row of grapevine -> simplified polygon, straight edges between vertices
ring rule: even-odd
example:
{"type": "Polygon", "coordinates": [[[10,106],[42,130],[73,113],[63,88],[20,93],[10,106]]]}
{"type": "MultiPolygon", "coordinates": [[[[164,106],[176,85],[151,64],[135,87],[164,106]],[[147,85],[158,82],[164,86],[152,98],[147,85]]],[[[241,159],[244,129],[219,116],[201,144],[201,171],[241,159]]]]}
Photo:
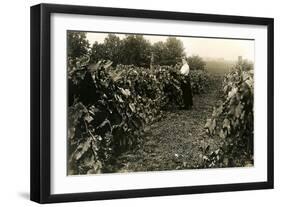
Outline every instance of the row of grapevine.
{"type": "Polygon", "coordinates": [[[207,120],[205,127],[211,137],[215,136],[219,137],[221,141],[217,150],[210,151],[208,146],[206,149],[204,157],[204,167],[221,167],[242,166],[253,165],[253,133],[254,129],[253,122],[253,99],[254,89],[253,70],[247,71],[238,64],[234,66],[232,71],[224,77],[222,93],[223,93],[223,100],[219,103],[217,107],[214,107],[213,113],[211,118],[207,120]]]}
{"type": "Polygon", "coordinates": [[[202,70],[191,70],[190,74],[191,84],[193,94],[201,94],[206,93],[209,86],[209,82],[210,78],[209,74],[202,70]]]}
{"type": "MultiPolygon", "coordinates": [[[[116,67],[112,67],[110,62],[100,61],[98,63],[89,65],[77,62],[76,68],[68,72],[69,80],[68,135],[68,174],[80,174],[106,172],[111,172],[115,169],[107,169],[107,163],[115,162],[113,158],[122,152],[131,148],[139,143],[145,126],[161,118],[163,110],[182,106],[182,92],[180,87],[183,77],[179,72],[179,68],[175,67],[155,67],[154,69],[140,68],[133,66],[116,65],[116,67]]],[[[191,78],[199,83],[192,82],[193,87],[196,87],[195,93],[200,93],[204,91],[204,88],[198,88],[198,85],[207,84],[207,76],[205,73],[193,72],[191,78]]]]}

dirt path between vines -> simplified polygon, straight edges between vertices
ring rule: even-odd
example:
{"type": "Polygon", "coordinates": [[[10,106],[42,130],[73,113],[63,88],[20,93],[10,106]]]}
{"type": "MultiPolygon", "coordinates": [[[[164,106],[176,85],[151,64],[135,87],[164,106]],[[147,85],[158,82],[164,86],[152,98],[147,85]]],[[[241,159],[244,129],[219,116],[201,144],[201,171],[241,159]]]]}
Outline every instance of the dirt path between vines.
{"type": "Polygon", "coordinates": [[[213,107],[219,99],[220,95],[221,79],[217,78],[214,78],[210,84],[210,88],[207,93],[193,96],[194,107],[190,110],[178,110],[170,112],[165,112],[165,117],[161,120],[151,125],[149,130],[144,135],[143,142],[134,150],[129,151],[121,155],[117,160],[114,167],[119,172],[151,171],[182,169],[198,168],[200,164],[200,155],[202,155],[202,150],[200,146],[204,145],[208,137],[205,132],[204,128],[207,118],[211,116],[213,109],[213,107]]]}

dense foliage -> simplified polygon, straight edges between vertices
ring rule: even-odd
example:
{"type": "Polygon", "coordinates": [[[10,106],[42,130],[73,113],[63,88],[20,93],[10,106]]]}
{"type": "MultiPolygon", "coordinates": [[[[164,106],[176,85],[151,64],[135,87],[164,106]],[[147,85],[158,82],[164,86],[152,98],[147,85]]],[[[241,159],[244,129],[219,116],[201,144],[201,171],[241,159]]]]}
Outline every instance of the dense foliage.
{"type": "Polygon", "coordinates": [[[153,64],[160,65],[175,65],[180,61],[182,57],[185,57],[184,47],[182,41],[174,37],[168,37],[165,42],[157,42],[152,45],[153,63],[153,64]]]}
{"type": "Polygon", "coordinates": [[[68,62],[68,68],[73,68],[76,64],[77,61],[84,56],[89,54],[90,46],[90,44],[86,37],[86,33],[82,32],[77,32],[69,31],[67,34],[67,55],[68,59],[67,64],[68,62]]]}
{"type": "Polygon", "coordinates": [[[206,63],[205,62],[200,56],[196,55],[191,55],[193,56],[189,56],[187,59],[188,64],[191,70],[204,70],[205,68],[206,63]]]}
{"type": "Polygon", "coordinates": [[[109,34],[102,43],[95,42],[91,48],[91,62],[96,62],[102,59],[107,59],[112,61],[114,66],[118,64],[129,65],[134,65],[140,67],[150,67],[150,65],[174,65],[182,59],[185,55],[183,44],[179,39],[172,37],[167,38],[165,42],[160,41],[153,44],[142,35],[127,35],[122,39],[114,34],[109,34]]]}
{"type": "MultiPolygon", "coordinates": [[[[87,59],[81,58],[77,63],[75,69],[68,73],[69,96],[68,107],[68,174],[80,174],[106,172],[110,172],[113,170],[107,168],[108,164],[114,162],[112,158],[138,144],[146,126],[162,117],[162,111],[169,108],[175,109],[182,106],[182,92],[180,86],[183,76],[179,74],[179,67],[162,67],[158,66],[153,69],[143,68],[136,67],[132,65],[118,65],[113,67],[111,61],[100,61],[94,64],[88,64],[87,59]]],[[[192,85],[197,93],[203,92],[208,82],[207,75],[202,72],[191,72],[192,85]]]]}
{"type": "Polygon", "coordinates": [[[207,122],[205,127],[211,136],[219,136],[221,140],[219,148],[213,151],[210,151],[208,146],[205,150],[204,161],[205,167],[221,167],[242,166],[253,165],[253,132],[254,128],[253,123],[253,92],[254,88],[253,75],[253,70],[248,70],[241,63],[235,65],[232,71],[225,76],[223,83],[223,101],[219,103],[217,107],[214,108],[212,116],[207,122]]]}
{"type": "Polygon", "coordinates": [[[205,90],[208,89],[209,85],[210,75],[204,71],[200,70],[191,70],[190,73],[191,85],[193,94],[202,94],[208,91],[205,90]]]}

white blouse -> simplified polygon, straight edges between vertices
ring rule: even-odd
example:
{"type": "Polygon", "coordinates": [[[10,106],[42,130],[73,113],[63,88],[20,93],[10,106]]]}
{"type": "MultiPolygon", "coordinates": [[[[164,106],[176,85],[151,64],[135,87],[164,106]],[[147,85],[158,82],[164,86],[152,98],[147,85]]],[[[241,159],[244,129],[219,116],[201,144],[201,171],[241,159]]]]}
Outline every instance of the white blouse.
{"type": "Polygon", "coordinates": [[[180,71],[180,73],[186,76],[188,76],[188,75],[190,71],[189,65],[188,65],[186,61],[181,68],[180,71]]]}

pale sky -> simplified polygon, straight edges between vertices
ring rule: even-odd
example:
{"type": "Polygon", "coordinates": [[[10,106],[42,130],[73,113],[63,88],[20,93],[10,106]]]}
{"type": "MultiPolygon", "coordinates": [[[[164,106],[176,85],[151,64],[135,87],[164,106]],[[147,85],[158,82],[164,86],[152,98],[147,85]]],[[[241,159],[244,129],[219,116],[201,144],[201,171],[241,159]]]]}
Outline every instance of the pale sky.
{"type": "MultiPolygon", "coordinates": [[[[242,56],[244,60],[245,59],[249,60],[254,61],[254,40],[248,40],[226,39],[206,38],[190,37],[175,37],[183,42],[185,50],[187,56],[198,55],[204,58],[223,58],[227,60],[237,60],[238,56],[242,56]]],[[[90,32],[92,33],[87,33],[87,37],[91,45],[96,41],[102,44],[106,36],[107,37],[108,33],[98,33],[90,32]]],[[[143,37],[153,43],[160,41],[166,41],[167,36],[143,35],[143,37]]],[[[126,36],[123,34],[115,34],[122,39],[126,36]]]]}

